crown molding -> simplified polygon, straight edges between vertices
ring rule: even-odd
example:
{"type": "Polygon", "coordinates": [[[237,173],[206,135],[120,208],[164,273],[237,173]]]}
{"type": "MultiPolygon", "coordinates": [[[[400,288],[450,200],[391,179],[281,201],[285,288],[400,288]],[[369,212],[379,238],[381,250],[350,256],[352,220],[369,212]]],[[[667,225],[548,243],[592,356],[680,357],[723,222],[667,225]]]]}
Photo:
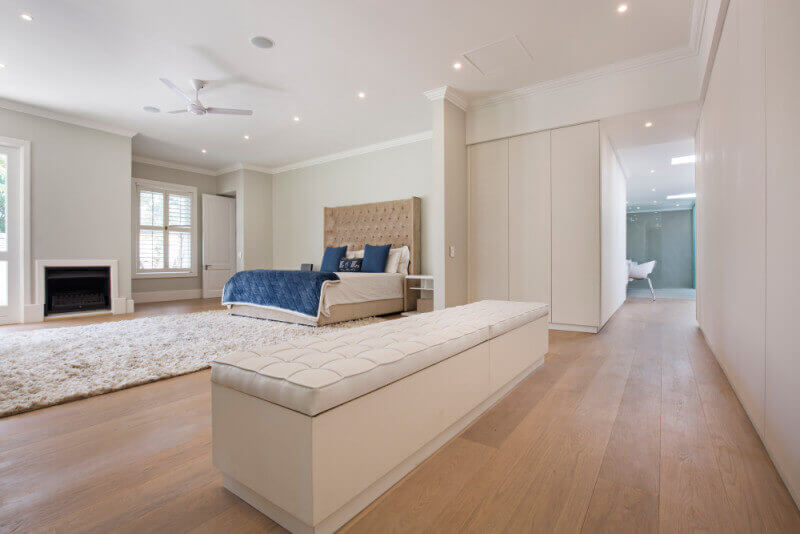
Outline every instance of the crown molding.
{"type": "Polygon", "coordinates": [[[216,171],[198,167],[148,158],[134,155],[132,158],[133,162],[156,166],[177,170],[212,176],[219,175],[216,171]]]}
{"type": "Polygon", "coordinates": [[[269,168],[250,164],[244,163],[240,165],[243,170],[247,170],[264,173],[266,174],[270,174],[274,173],[274,169],[269,168]]]}
{"type": "Polygon", "coordinates": [[[470,110],[486,108],[517,100],[537,94],[559,90],[567,87],[579,85],[588,81],[620,73],[635,71],[662,64],[689,58],[698,55],[695,51],[688,47],[681,47],[612,64],[557,79],[547,81],[497,94],[471,102],[469,106],[470,110]]]}
{"type": "Polygon", "coordinates": [[[131,138],[137,134],[138,132],[98,122],[82,119],[77,117],[15,101],[4,99],[0,99],[0,108],[26,114],[57,121],[73,125],[131,138]]]}
{"type": "Polygon", "coordinates": [[[280,173],[330,162],[368,153],[405,145],[425,140],[432,139],[432,131],[429,130],[415,134],[386,141],[346,151],[340,152],[317,158],[310,159],[263,171],[272,174],[276,174],[280,173]]]}
{"type": "Polygon", "coordinates": [[[215,176],[218,176],[239,170],[242,170],[244,167],[242,163],[237,163],[224,167],[220,168],[215,171],[212,171],[211,174],[215,176]]]}
{"type": "Polygon", "coordinates": [[[424,92],[424,94],[430,101],[445,100],[449,101],[464,111],[468,108],[468,101],[456,90],[449,86],[445,85],[445,86],[424,92]]]}
{"type": "Polygon", "coordinates": [[[598,68],[589,70],[559,78],[504,92],[469,102],[469,110],[491,107],[541,93],[550,92],[616,74],[635,71],[658,65],[699,56],[706,17],[707,0],[694,0],[692,7],[692,16],[688,45],[606,65],[598,68]]]}

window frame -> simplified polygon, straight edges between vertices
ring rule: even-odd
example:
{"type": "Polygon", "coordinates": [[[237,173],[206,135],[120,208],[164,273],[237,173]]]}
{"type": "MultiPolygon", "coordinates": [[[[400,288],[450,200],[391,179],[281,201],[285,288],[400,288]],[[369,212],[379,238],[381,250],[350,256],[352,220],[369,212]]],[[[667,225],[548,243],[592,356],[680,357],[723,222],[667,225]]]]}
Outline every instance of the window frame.
{"type": "Polygon", "coordinates": [[[198,207],[197,203],[198,193],[198,187],[145,179],[133,178],[132,185],[132,279],[194,277],[198,276],[198,266],[199,248],[197,223],[198,219],[198,207]],[[156,270],[140,270],[139,265],[139,246],[140,228],[151,229],[148,225],[140,226],[140,194],[141,190],[158,192],[164,194],[164,222],[168,223],[168,197],[170,193],[181,195],[189,194],[191,198],[191,226],[189,232],[191,236],[191,267],[187,269],[171,269],[167,267],[169,258],[169,233],[166,224],[164,228],[164,252],[165,268],[156,270]]]}

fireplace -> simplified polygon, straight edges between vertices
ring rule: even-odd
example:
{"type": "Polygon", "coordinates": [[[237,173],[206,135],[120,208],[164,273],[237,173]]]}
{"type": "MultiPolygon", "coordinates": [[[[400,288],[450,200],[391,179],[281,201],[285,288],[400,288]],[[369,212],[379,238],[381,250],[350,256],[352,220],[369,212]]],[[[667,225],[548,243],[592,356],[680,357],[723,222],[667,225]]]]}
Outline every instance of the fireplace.
{"type": "Polygon", "coordinates": [[[98,310],[111,310],[111,275],[109,266],[87,267],[46,267],[44,269],[44,285],[45,293],[44,316],[60,313],[79,312],[98,310]]]}

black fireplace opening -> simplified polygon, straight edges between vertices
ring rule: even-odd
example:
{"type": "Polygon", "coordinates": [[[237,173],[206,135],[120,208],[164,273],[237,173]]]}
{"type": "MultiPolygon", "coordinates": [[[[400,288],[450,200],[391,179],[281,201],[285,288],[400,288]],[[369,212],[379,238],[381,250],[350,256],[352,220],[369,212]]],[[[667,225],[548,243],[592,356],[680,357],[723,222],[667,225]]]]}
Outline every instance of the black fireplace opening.
{"type": "Polygon", "coordinates": [[[110,275],[110,267],[45,267],[45,315],[95,310],[111,310],[110,275]]]}

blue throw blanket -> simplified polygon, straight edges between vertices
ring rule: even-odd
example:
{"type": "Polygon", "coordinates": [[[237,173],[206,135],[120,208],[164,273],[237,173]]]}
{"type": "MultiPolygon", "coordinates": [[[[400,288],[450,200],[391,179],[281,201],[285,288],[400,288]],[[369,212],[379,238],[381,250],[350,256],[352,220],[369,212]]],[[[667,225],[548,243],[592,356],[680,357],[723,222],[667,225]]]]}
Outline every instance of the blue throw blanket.
{"type": "Polygon", "coordinates": [[[274,307],[298,312],[309,316],[316,317],[318,312],[322,286],[325,281],[340,280],[335,273],[311,271],[250,270],[239,272],[229,279],[224,288],[222,300],[222,304],[243,304],[274,307]]]}

